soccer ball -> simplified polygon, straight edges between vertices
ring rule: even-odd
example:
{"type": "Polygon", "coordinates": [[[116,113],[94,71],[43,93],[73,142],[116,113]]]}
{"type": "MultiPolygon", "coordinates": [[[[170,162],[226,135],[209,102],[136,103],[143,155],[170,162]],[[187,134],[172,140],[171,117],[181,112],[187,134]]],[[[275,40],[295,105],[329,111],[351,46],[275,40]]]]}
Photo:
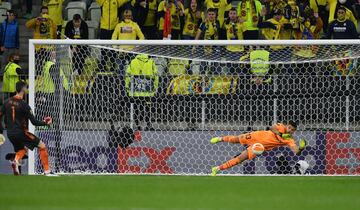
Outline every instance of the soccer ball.
{"type": "Polygon", "coordinates": [[[253,154],[257,155],[261,155],[264,151],[265,150],[264,146],[260,143],[256,143],[254,144],[253,144],[251,148],[253,153],[253,154]]]}

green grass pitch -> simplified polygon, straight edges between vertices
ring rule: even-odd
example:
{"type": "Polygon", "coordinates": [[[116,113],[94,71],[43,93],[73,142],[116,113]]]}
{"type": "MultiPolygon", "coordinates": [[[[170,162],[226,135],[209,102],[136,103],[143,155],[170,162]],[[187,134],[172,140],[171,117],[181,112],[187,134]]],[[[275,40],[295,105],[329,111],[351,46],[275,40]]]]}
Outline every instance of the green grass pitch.
{"type": "Polygon", "coordinates": [[[212,177],[198,176],[94,176],[65,176],[55,177],[33,176],[23,176],[17,177],[6,175],[0,175],[0,210],[102,210],[131,209],[136,210],[159,209],[177,210],[184,209],[212,210],[219,209],[264,210],[360,210],[360,177],[315,177],[307,176],[299,177],[289,176],[285,177],[269,176],[212,177]]]}

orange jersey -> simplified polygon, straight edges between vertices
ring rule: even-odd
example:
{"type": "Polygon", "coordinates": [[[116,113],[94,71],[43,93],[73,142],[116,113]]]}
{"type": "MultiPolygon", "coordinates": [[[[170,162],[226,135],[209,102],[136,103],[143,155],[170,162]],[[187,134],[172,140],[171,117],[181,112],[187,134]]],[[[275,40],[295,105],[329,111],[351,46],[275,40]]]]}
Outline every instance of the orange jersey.
{"type": "Polygon", "coordinates": [[[278,130],[279,132],[283,134],[286,133],[286,126],[285,125],[281,123],[277,123],[275,126],[278,130]]]}
{"type": "Polygon", "coordinates": [[[264,145],[265,151],[267,151],[280,146],[294,146],[296,142],[292,139],[287,139],[285,140],[280,137],[276,135],[271,131],[255,131],[253,132],[248,133],[241,135],[240,136],[240,143],[243,144],[251,145],[255,143],[260,143],[264,145]]]}
{"type": "Polygon", "coordinates": [[[256,155],[252,153],[251,146],[256,143],[261,143],[264,147],[265,151],[268,151],[273,149],[274,148],[282,146],[286,146],[291,147],[296,145],[294,139],[287,139],[285,140],[271,131],[256,131],[252,132],[240,135],[240,143],[243,144],[250,145],[247,149],[248,153],[250,159],[254,158],[256,155]]]}

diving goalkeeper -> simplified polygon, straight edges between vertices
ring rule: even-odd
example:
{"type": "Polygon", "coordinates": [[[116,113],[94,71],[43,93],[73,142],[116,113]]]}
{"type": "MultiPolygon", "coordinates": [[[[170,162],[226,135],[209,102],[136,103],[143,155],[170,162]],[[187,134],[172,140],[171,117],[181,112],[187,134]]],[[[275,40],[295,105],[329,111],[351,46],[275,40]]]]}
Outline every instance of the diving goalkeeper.
{"type": "Polygon", "coordinates": [[[291,121],[287,124],[278,123],[272,126],[271,126],[270,130],[256,131],[239,135],[240,136],[230,136],[216,137],[212,138],[210,142],[214,144],[221,142],[238,143],[248,146],[247,149],[237,156],[221,165],[212,168],[212,175],[216,176],[217,172],[221,170],[225,170],[243,162],[243,161],[252,159],[257,156],[252,152],[252,145],[256,143],[261,143],[264,147],[265,151],[273,150],[271,149],[282,146],[288,146],[295,154],[299,154],[304,149],[306,145],[306,141],[302,138],[299,142],[299,146],[297,146],[293,138],[292,139],[292,134],[296,131],[297,127],[297,123],[291,121]]]}

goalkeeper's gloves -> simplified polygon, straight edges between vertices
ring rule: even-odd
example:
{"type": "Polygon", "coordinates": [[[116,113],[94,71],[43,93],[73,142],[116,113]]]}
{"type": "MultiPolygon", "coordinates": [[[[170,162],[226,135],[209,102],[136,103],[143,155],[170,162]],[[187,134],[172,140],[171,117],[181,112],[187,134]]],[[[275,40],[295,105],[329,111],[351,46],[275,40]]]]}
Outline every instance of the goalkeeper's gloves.
{"type": "Polygon", "coordinates": [[[0,134],[0,146],[5,143],[5,139],[6,140],[3,134],[0,134]]]}
{"type": "Polygon", "coordinates": [[[299,142],[299,150],[304,150],[307,144],[307,143],[305,139],[300,139],[299,142]]]}
{"type": "Polygon", "coordinates": [[[53,117],[47,116],[46,117],[45,116],[43,120],[49,127],[51,125],[53,121],[52,118],[53,117]]]}
{"type": "Polygon", "coordinates": [[[285,133],[285,134],[280,135],[284,140],[289,139],[293,138],[292,137],[292,135],[290,134],[285,133]]]}

